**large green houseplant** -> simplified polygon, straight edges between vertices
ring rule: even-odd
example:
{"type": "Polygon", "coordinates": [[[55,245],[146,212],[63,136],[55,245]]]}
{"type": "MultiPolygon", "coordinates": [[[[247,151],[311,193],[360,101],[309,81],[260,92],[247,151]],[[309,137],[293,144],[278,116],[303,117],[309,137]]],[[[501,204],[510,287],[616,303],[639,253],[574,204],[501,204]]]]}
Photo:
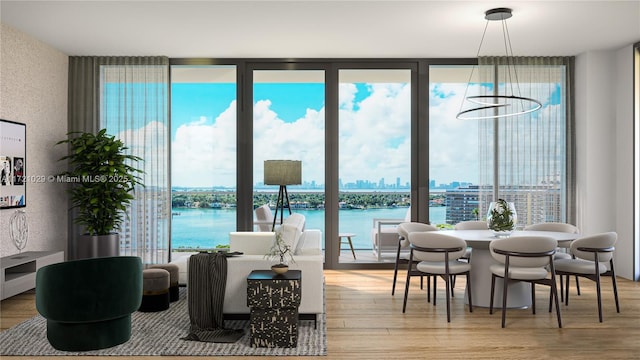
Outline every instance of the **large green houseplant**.
{"type": "Polygon", "coordinates": [[[119,254],[119,237],[117,233],[123,220],[123,213],[134,198],[133,193],[136,185],[142,185],[139,175],[142,171],[133,166],[142,158],[124,152],[128,149],[122,141],[106,133],[106,129],[102,129],[97,134],[85,132],[72,132],[67,134],[68,138],[57,143],[69,145],[69,154],[60,158],[60,161],[68,161],[68,170],[60,174],[70,186],[68,190],[70,194],[72,206],[76,209],[74,222],[83,226],[86,233],[80,237],[76,250],[76,258],[107,256],[114,256],[119,254]]]}

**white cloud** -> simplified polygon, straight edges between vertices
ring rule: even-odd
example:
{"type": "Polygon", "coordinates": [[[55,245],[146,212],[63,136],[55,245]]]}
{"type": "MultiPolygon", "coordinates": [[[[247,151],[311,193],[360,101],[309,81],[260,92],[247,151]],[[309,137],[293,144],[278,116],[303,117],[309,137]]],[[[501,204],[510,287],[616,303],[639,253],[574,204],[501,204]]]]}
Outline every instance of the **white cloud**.
{"type": "MultiPolygon", "coordinates": [[[[433,83],[430,89],[432,93],[431,99],[434,99],[434,91],[443,96],[435,96],[436,101],[432,101],[429,111],[430,131],[429,139],[430,155],[430,178],[439,183],[449,183],[453,181],[468,181],[474,183],[478,183],[478,120],[456,120],[456,115],[459,111],[466,84],[457,84],[439,84],[435,89],[433,83]]],[[[468,91],[473,92],[474,88],[468,91]]]]}
{"type": "Polygon", "coordinates": [[[230,186],[236,186],[236,105],[234,101],[214,120],[213,124],[207,124],[206,118],[202,117],[196,121],[180,126],[176,131],[172,146],[172,186],[201,187],[211,187],[215,185],[230,186]]]}
{"type": "MultiPolygon", "coordinates": [[[[339,96],[340,107],[339,118],[340,177],[344,183],[365,179],[376,183],[383,177],[386,183],[394,183],[399,176],[402,184],[410,181],[410,85],[392,84],[371,84],[369,96],[356,105],[356,87],[352,84],[341,84],[339,96]]],[[[236,158],[236,119],[235,101],[210,124],[205,117],[179,127],[173,140],[172,157],[173,185],[198,187],[218,185],[235,186],[236,158]]],[[[325,134],[324,129],[324,108],[307,110],[304,116],[293,122],[285,122],[271,109],[271,100],[262,100],[254,104],[254,182],[263,182],[263,161],[275,159],[301,160],[303,164],[303,180],[324,183],[325,134]]],[[[442,84],[439,89],[446,95],[430,111],[431,121],[438,124],[431,127],[430,144],[432,151],[430,159],[431,177],[442,183],[454,181],[477,181],[477,123],[458,120],[454,118],[460,107],[460,97],[450,95],[463,93],[465,84],[442,84]]]]}

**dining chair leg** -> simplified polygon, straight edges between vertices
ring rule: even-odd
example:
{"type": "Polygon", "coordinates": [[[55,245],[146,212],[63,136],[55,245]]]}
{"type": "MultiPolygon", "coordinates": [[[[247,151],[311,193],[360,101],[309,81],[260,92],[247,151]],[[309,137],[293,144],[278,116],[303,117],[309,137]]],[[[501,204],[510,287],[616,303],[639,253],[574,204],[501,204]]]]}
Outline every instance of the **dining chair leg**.
{"type": "MultiPolygon", "coordinates": [[[[600,282],[601,278],[600,273],[598,269],[598,262],[596,261],[595,263],[596,269],[596,278],[597,298],[598,304],[599,322],[603,322],[602,314],[601,293],[601,284],[600,282]]],[[[597,260],[597,252],[596,254],[596,260],[597,260]]]]}
{"type": "Polygon", "coordinates": [[[506,311],[507,299],[508,279],[508,272],[505,272],[505,276],[503,279],[503,289],[502,310],[502,328],[505,328],[506,318],[506,311]]]}
{"type": "Polygon", "coordinates": [[[571,276],[567,275],[565,277],[566,282],[565,285],[565,306],[568,306],[569,300],[569,289],[570,277],[571,276]]]}
{"type": "MultiPolygon", "coordinates": [[[[392,296],[394,295],[395,291],[397,277],[398,269],[400,259],[401,245],[399,240],[398,242],[397,253],[394,268],[394,272],[392,288],[392,296]]],[[[411,264],[409,264],[408,267],[408,271],[412,270],[411,269],[411,264]]]]}
{"type": "Polygon", "coordinates": [[[436,306],[436,300],[437,294],[436,290],[437,284],[437,276],[433,276],[433,305],[436,306]]]}
{"type": "Polygon", "coordinates": [[[405,291],[403,303],[403,313],[405,313],[408,294],[410,284],[411,272],[410,274],[412,258],[412,253],[410,256],[409,263],[409,267],[407,273],[406,281],[405,286],[405,291]]]}
{"type": "Polygon", "coordinates": [[[451,275],[447,274],[445,274],[444,281],[445,279],[446,298],[447,318],[447,322],[450,322],[450,294],[450,288],[452,292],[452,288],[451,275]]]}
{"type": "Polygon", "coordinates": [[[496,278],[495,274],[492,274],[491,288],[490,303],[490,314],[493,314],[493,308],[495,289],[495,282],[496,278]]]}
{"type": "Polygon", "coordinates": [[[613,288],[615,301],[617,313],[619,313],[620,312],[618,296],[617,285],[616,276],[614,266],[613,257],[610,261],[611,275],[613,288]]]}
{"type": "Polygon", "coordinates": [[[506,327],[505,326],[506,320],[507,293],[509,281],[508,274],[509,276],[509,258],[510,257],[506,256],[505,264],[505,268],[503,280],[503,289],[502,310],[502,328],[506,327]]]}
{"type": "Polygon", "coordinates": [[[564,285],[563,276],[561,276],[559,277],[560,283],[560,298],[563,303],[564,301],[564,285]]]}
{"type": "Polygon", "coordinates": [[[451,297],[454,297],[454,289],[455,285],[456,275],[451,275],[453,276],[450,276],[451,281],[451,285],[452,285],[450,288],[451,297]]]}
{"type": "MultiPolygon", "coordinates": [[[[428,275],[427,278],[427,302],[430,302],[431,300],[431,276],[428,275]]],[[[434,295],[435,297],[435,294],[434,295]]]]}
{"type": "Polygon", "coordinates": [[[535,316],[536,312],[535,294],[535,283],[532,282],[531,285],[531,289],[532,307],[532,312],[535,316]]]}
{"type": "MultiPolygon", "coordinates": [[[[557,286],[555,276],[555,268],[554,270],[552,266],[551,285],[551,292],[553,293],[553,297],[555,301],[558,324],[559,328],[562,328],[562,323],[560,306],[558,301],[557,286]]],[[[549,310],[551,313],[551,308],[549,310]]]]}
{"type": "Polygon", "coordinates": [[[469,311],[472,312],[473,312],[472,296],[470,277],[470,272],[467,272],[466,275],[466,284],[468,296],[469,307],[469,311]]]}

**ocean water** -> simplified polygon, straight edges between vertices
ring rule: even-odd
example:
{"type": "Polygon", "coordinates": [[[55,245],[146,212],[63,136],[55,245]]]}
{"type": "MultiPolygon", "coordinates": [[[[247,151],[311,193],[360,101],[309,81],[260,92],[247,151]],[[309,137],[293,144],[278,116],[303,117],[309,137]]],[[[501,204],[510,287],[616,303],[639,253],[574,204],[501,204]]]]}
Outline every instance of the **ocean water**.
{"type": "MultiPolygon", "coordinates": [[[[208,209],[174,208],[171,213],[180,213],[172,218],[172,249],[187,248],[199,248],[204,249],[213,248],[217,245],[228,244],[228,233],[236,230],[236,209],[208,209]]],[[[404,219],[408,208],[388,208],[386,209],[351,210],[339,210],[339,232],[347,232],[357,234],[352,239],[354,248],[361,249],[372,249],[371,234],[374,218],[395,219],[404,219]]],[[[320,229],[324,233],[324,210],[309,210],[295,209],[294,212],[304,215],[307,229],[320,229]]],[[[430,214],[431,224],[445,223],[446,207],[430,207],[430,214]]]]}

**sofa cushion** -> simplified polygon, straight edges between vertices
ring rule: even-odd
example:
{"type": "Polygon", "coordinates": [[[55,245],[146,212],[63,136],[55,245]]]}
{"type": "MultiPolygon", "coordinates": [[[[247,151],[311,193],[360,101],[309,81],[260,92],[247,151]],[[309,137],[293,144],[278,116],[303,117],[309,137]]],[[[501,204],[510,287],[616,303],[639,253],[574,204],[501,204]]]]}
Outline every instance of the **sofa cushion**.
{"type": "Polygon", "coordinates": [[[232,232],[229,234],[230,250],[232,252],[241,252],[246,255],[261,255],[263,256],[269,252],[275,240],[275,236],[273,232],[232,232]]]}
{"type": "Polygon", "coordinates": [[[281,235],[283,242],[287,245],[294,251],[296,250],[300,238],[304,229],[305,221],[305,217],[300,214],[292,214],[284,221],[277,231],[281,235]]]}
{"type": "Polygon", "coordinates": [[[322,235],[320,230],[312,229],[310,230],[305,230],[300,237],[297,246],[293,254],[297,256],[314,255],[323,255],[322,248],[322,235]]]}

